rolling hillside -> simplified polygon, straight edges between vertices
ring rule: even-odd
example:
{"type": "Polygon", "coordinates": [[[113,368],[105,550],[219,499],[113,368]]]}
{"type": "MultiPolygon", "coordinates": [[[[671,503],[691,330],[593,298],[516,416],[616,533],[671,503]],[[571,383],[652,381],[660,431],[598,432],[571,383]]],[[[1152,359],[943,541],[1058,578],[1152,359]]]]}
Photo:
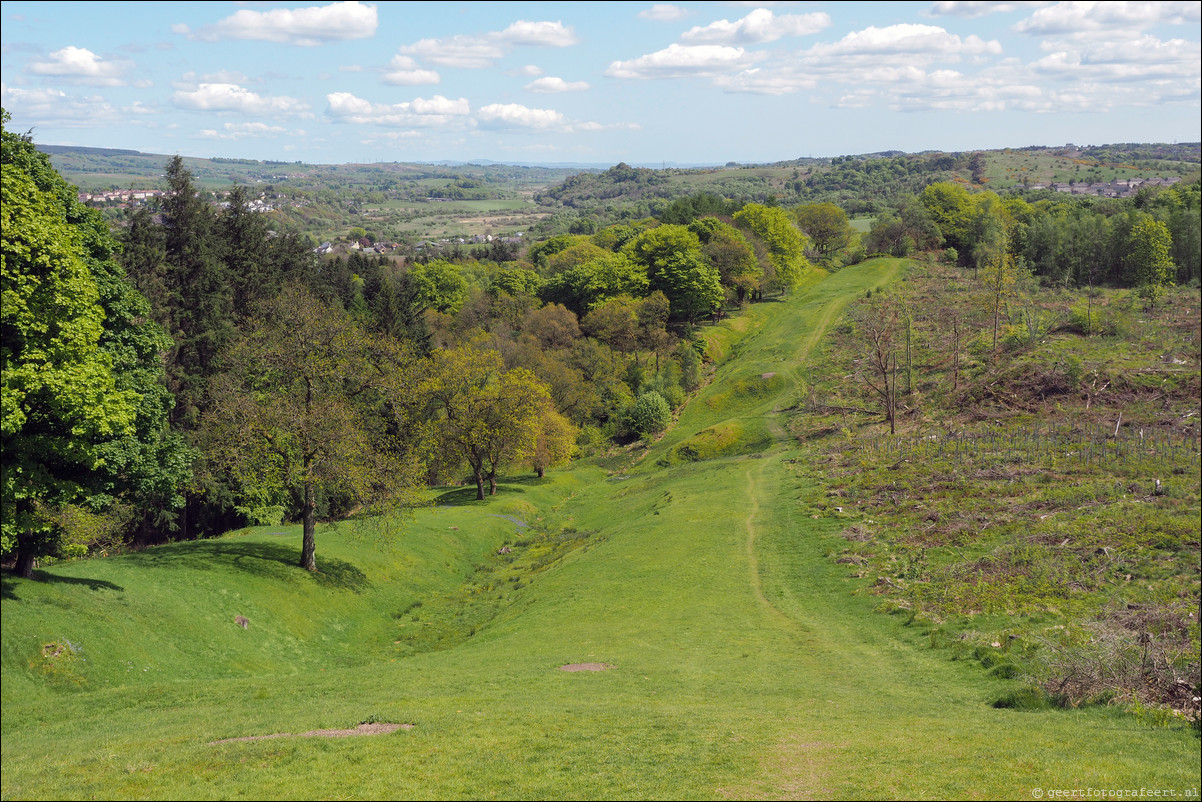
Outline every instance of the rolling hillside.
{"type": "Polygon", "coordinates": [[[1153,727],[1113,708],[999,710],[993,703],[1021,685],[927,646],[921,632],[873,611],[877,601],[833,559],[848,519],[809,503],[816,489],[801,467],[782,412],[796,402],[799,377],[852,300],[899,278],[906,262],[878,258],[815,279],[791,298],[763,303],[706,331],[717,372],[664,437],[644,453],[605,458],[537,479],[513,476],[485,503],[451,488],[399,526],[351,522],[318,534],[319,574],[292,567],[300,542],[296,527],[265,528],[113,558],[54,565],[36,583],[3,577],[3,798],[613,798],[1027,798],[1051,788],[1198,788],[1199,740],[1184,725],[1153,727]],[[391,734],[349,738],[287,737],[216,744],[216,740],[351,727],[364,722],[412,725],[391,734]]]}

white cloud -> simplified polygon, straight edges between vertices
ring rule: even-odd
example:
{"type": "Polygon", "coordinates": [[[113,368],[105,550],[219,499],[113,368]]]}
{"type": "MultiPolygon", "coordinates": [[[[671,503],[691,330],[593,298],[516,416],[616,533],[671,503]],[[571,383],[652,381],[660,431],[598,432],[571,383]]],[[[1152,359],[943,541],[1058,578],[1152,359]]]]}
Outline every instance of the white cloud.
{"type": "Polygon", "coordinates": [[[400,53],[418,57],[426,61],[439,66],[457,68],[487,68],[507,53],[506,49],[498,43],[477,37],[457,35],[448,39],[422,39],[412,44],[400,47],[400,53]]]}
{"type": "Polygon", "coordinates": [[[402,86],[429,85],[439,84],[442,78],[437,71],[421,69],[415,70],[398,70],[386,73],[383,77],[383,81],[388,84],[402,86]]]}
{"type": "Polygon", "coordinates": [[[643,19],[667,22],[678,21],[687,17],[690,13],[688,10],[675,5],[662,3],[657,3],[650,8],[639,12],[638,17],[643,19]]]}
{"type": "Polygon", "coordinates": [[[1202,19],[1202,3],[1190,2],[1062,2],[1038,10],[1028,18],[1015,25],[1014,31],[1037,35],[1079,34],[1105,30],[1131,31],[1144,29],[1156,24],[1198,24],[1202,19]]]}
{"type": "Polygon", "coordinates": [[[423,39],[399,49],[400,54],[417,57],[427,62],[443,67],[480,69],[489,67],[516,47],[563,47],[573,45],[579,41],[573,29],[558,22],[518,20],[502,31],[489,32],[481,35],[457,35],[444,39],[423,39]]]}
{"type": "Polygon", "coordinates": [[[173,94],[173,101],[177,107],[194,110],[222,112],[237,112],[247,114],[299,114],[308,110],[309,106],[301,101],[287,96],[265,97],[236,84],[224,83],[200,83],[194,90],[180,89],[173,94]]]}
{"type": "Polygon", "coordinates": [[[568,82],[558,77],[542,77],[524,86],[525,90],[541,93],[559,93],[589,90],[590,85],[585,81],[568,82]]]}
{"type": "Polygon", "coordinates": [[[503,31],[490,35],[511,46],[563,47],[577,44],[579,40],[570,26],[565,27],[560,21],[552,22],[545,21],[533,22],[520,20],[513,23],[503,31]]]}
{"type": "Polygon", "coordinates": [[[837,42],[817,44],[808,51],[807,55],[816,58],[826,58],[836,56],[926,55],[943,56],[1001,54],[1002,48],[997,40],[986,41],[975,35],[964,38],[949,33],[941,27],[919,24],[903,23],[882,28],[870,27],[847,34],[837,42]]]}
{"type": "Polygon", "coordinates": [[[202,129],[199,133],[200,138],[236,141],[247,138],[280,137],[285,135],[290,136],[304,136],[305,132],[301,130],[291,131],[284,127],[258,122],[251,123],[225,123],[221,130],[213,129],[202,129]]]}
{"type": "Polygon", "coordinates": [[[51,124],[64,127],[93,128],[99,124],[115,122],[121,119],[118,110],[99,96],[70,96],[58,89],[26,89],[9,86],[0,82],[0,101],[15,119],[14,128],[25,125],[24,120],[35,121],[39,124],[51,124]]]}
{"type": "Polygon", "coordinates": [[[1150,35],[1122,42],[1121,48],[1112,44],[1094,43],[1079,47],[1065,43],[1031,65],[1032,69],[1045,76],[1074,81],[1094,81],[1103,83],[1154,80],[1182,80],[1192,77],[1197,78],[1202,71],[1198,55],[1198,43],[1177,39],[1164,42],[1150,35]]]}
{"type": "Polygon", "coordinates": [[[347,92],[337,92],[326,95],[328,104],[327,115],[337,122],[379,125],[389,127],[471,126],[472,122],[468,116],[471,110],[469,102],[464,98],[453,100],[437,95],[429,99],[417,98],[413,101],[395,104],[376,104],[347,92]]]}
{"type": "Polygon", "coordinates": [[[397,54],[390,63],[391,71],[384,74],[383,81],[387,84],[405,86],[438,84],[442,81],[438,72],[432,70],[420,69],[412,58],[397,54]]]}
{"type": "Polygon", "coordinates": [[[529,77],[536,77],[544,74],[544,70],[536,65],[529,64],[511,71],[508,74],[516,76],[529,77]]]}
{"type": "Polygon", "coordinates": [[[700,44],[755,44],[773,41],[785,37],[803,36],[816,33],[828,27],[831,23],[829,15],[819,12],[801,15],[789,15],[775,16],[771,10],[764,8],[757,8],[744,17],[733,22],[723,19],[704,27],[696,26],[680,36],[682,41],[700,44]]]}
{"type": "Polygon", "coordinates": [[[31,62],[26,70],[33,75],[50,76],[66,79],[76,83],[95,86],[122,86],[127,84],[124,75],[134,67],[133,62],[125,59],[115,60],[105,60],[88,49],[69,46],[51,53],[48,60],[31,62]]]}
{"type": "Polygon", "coordinates": [[[956,16],[964,18],[975,18],[995,13],[1006,13],[1025,8],[1044,6],[1048,4],[1047,0],[1035,0],[1028,2],[995,2],[991,0],[942,0],[933,4],[931,8],[926,12],[926,16],[939,16],[943,15],[956,16]]]}
{"type": "Polygon", "coordinates": [[[229,39],[278,42],[301,46],[315,46],[330,42],[369,38],[375,35],[378,25],[377,6],[349,0],[328,5],[292,9],[280,8],[262,12],[243,9],[211,26],[206,26],[194,33],[184,23],[172,27],[173,31],[206,41],[229,39]]]}
{"type": "Polygon", "coordinates": [[[412,107],[415,113],[422,115],[465,115],[470,114],[470,105],[466,98],[451,100],[438,94],[430,99],[416,98],[412,103],[412,107]]]}
{"type": "Polygon", "coordinates": [[[559,112],[548,109],[531,108],[518,104],[491,104],[478,109],[477,118],[484,124],[490,127],[509,128],[525,128],[544,129],[560,127],[564,124],[564,116],[559,112]]]}
{"type": "Polygon", "coordinates": [[[781,95],[793,93],[805,89],[814,89],[818,84],[817,77],[806,73],[787,70],[771,70],[755,68],[746,70],[730,76],[717,76],[714,83],[728,92],[735,92],[768,95],[781,95]]]}
{"type": "Polygon", "coordinates": [[[692,46],[673,44],[665,49],[627,61],[613,61],[604,74],[611,77],[648,79],[653,78],[673,78],[693,76],[706,76],[744,69],[760,55],[749,53],[742,48],[713,45],[692,46]]]}

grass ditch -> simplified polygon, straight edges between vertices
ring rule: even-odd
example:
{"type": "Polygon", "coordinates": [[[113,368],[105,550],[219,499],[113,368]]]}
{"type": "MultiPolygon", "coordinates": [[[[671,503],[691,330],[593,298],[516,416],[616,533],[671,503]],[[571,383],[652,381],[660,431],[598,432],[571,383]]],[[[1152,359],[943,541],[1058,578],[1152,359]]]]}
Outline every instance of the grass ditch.
{"type": "MultiPolygon", "coordinates": [[[[852,488],[852,452],[822,453],[782,436],[797,363],[815,354],[842,303],[888,277],[879,264],[846,268],[803,297],[751,308],[739,361],[718,365],[715,382],[698,393],[722,392],[721,381],[775,372],[787,378],[779,396],[719,408],[690,403],[672,431],[638,455],[503,482],[498,496],[477,503],[470,488],[445,492],[434,507],[421,510],[392,547],[381,550],[344,527],[319,534],[318,554],[339,581],[317,583],[293,566],[300,536],[266,531],[168,550],[53,566],[45,583],[4,580],[3,798],[721,798],[1025,798],[1036,788],[1194,787],[1198,781],[1197,741],[1180,726],[1146,726],[1112,707],[1023,711],[991,705],[1027,685],[1002,668],[1026,642],[985,641],[1006,619],[1005,610],[935,627],[908,614],[873,615],[884,600],[860,565],[836,561],[846,547],[878,560],[888,544],[872,523],[888,509],[857,510],[850,502],[874,499],[872,487],[852,488]],[[92,674],[84,689],[72,690],[29,676],[28,658],[62,637],[79,644],[90,668],[144,653],[164,672],[92,674]],[[767,451],[659,466],[668,450],[710,428],[757,418],[778,439],[767,451]],[[220,739],[345,727],[367,720],[412,723],[413,729],[373,738],[290,738],[212,745],[220,739]],[[432,637],[400,655],[397,632],[410,615],[448,622],[454,644],[442,649],[432,637]],[[492,617],[469,638],[453,613],[479,603],[492,617]],[[285,624],[299,624],[294,652],[278,649],[285,624]],[[603,662],[609,671],[568,673],[561,665],[603,662]],[[234,614],[246,614],[249,630],[235,625],[234,614]],[[121,648],[105,653],[103,633],[121,648]],[[191,654],[170,648],[191,640],[191,654]]],[[[1064,495],[1063,504],[1109,503],[1103,482],[1064,495]]],[[[917,498],[919,477],[906,479],[917,498]]]]}

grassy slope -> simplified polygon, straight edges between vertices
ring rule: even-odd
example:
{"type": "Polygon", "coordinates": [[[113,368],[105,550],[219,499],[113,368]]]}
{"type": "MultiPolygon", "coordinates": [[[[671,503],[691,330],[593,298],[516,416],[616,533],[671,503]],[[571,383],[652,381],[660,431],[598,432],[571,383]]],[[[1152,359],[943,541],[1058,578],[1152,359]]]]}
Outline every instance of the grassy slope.
{"type": "Polygon", "coordinates": [[[328,573],[312,579],[288,567],[295,542],[264,533],[55,568],[56,583],[27,583],[5,577],[3,612],[3,797],[419,797],[423,798],[1028,797],[1032,788],[1198,787],[1198,740],[1183,730],[1154,730],[1106,710],[1019,712],[989,707],[1009,685],[920,646],[894,618],[871,614],[873,600],[850,593],[856,584],[826,558],[845,522],[812,517],[773,412],[794,401],[794,372],[851,298],[894,277],[901,263],[876,261],[834,275],[784,303],[763,304],[711,332],[714,348],[731,356],[670,434],[624,474],[585,467],[544,480],[510,484],[496,500],[422,511],[393,551],[380,551],[343,533],[325,533],[318,547],[328,573]],[[548,531],[587,534],[587,547],[534,576],[521,544],[503,559],[495,548],[525,536],[499,515],[510,515],[548,531]],[[415,723],[412,731],[359,740],[285,739],[209,746],[214,738],[350,725],[370,717],[415,723]],[[486,600],[499,615],[454,648],[402,656],[410,633],[480,607],[486,600]],[[58,639],[77,641],[88,662],[69,664],[47,680],[39,645],[58,639]],[[682,461],[679,445],[719,443],[713,460],[682,461]],[[563,663],[596,661],[614,666],[602,673],[561,673],[563,663]],[[459,584],[481,563],[501,582],[459,584]],[[120,661],[134,655],[158,671],[128,671],[120,661]],[[245,633],[229,620],[240,612],[253,621],[245,633]]]}

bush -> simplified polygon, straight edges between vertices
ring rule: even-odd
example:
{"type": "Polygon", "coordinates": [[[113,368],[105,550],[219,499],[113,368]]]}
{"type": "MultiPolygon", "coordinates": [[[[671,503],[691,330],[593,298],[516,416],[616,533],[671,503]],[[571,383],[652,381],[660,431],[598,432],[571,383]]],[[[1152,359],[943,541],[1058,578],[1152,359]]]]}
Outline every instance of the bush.
{"type": "Polygon", "coordinates": [[[1049,707],[1050,700],[1041,689],[1029,687],[1008,693],[994,702],[992,706],[997,709],[1032,710],[1040,710],[1049,707]]]}
{"type": "Polygon", "coordinates": [[[639,396],[626,415],[626,426],[629,432],[640,437],[644,437],[661,432],[666,428],[671,419],[671,410],[666,400],[658,392],[650,391],[639,396]]]}
{"type": "Polygon", "coordinates": [[[1106,333],[1106,327],[1102,317],[1100,304],[1095,301],[1091,308],[1087,299],[1083,299],[1071,307],[1069,318],[1069,327],[1083,334],[1097,335],[1106,333]]]}

